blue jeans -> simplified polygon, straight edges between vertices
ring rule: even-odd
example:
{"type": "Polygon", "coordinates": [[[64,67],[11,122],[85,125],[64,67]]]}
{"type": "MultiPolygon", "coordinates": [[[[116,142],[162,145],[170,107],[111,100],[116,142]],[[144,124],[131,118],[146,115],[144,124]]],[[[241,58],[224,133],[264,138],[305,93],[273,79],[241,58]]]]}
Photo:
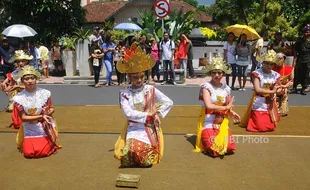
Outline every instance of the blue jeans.
{"type": "Polygon", "coordinates": [[[172,61],[168,60],[163,60],[163,68],[164,76],[164,80],[168,82],[168,65],[171,71],[170,72],[170,80],[175,81],[175,77],[174,64],[172,61]]]}
{"type": "Polygon", "coordinates": [[[104,64],[105,64],[107,70],[106,77],[106,83],[109,84],[111,82],[112,78],[112,61],[110,60],[104,60],[104,64]]]}

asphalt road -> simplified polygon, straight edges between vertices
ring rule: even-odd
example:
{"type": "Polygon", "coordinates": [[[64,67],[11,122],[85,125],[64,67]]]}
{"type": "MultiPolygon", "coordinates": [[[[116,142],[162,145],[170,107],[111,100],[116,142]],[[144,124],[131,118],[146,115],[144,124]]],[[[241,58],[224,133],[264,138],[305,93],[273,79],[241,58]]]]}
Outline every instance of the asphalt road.
{"type": "MultiPolygon", "coordinates": [[[[115,86],[109,87],[94,88],[94,87],[86,85],[62,85],[38,85],[42,88],[49,89],[52,93],[53,101],[55,105],[118,105],[119,97],[119,93],[120,87],[115,86]]],[[[174,105],[198,105],[202,103],[198,100],[199,90],[199,86],[155,86],[174,101],[174,105]]],[[[306,96],[302,96],[298,94],[290,95],[289,104],[292,106],[310,106],[310,94],[306,96]]],[[[232,91],[232,93],[235,97],[235,105],[247,105],[252,93],[252,89],[247,89],[247,92],[232,91]]],[[[8,98],[4,93],[0,93],[0,112],[7,105],[8,98]]]]}

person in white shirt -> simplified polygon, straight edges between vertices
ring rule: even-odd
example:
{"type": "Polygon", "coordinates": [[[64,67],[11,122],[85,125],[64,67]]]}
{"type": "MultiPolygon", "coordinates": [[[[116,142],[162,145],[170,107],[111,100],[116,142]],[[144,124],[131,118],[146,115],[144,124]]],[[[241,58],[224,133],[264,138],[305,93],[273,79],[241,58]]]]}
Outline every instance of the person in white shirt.
{"type": "Polygon", "coordinates": [[[164,34],[164,38],[160,43],[159,49],[160,49],[161,54],[161,58],[163,61],[164,80],[165,81],[161,84],[165,84],[168,83],[168,65],[171,71],[170,74],[170,79],[174,85],[176,85],[175,80],[174,62],[173,61],[174,58],[175,44],[172,40],[169,39],[169,35],[168,32],[165,32],[164,34]]]}
{"type": "MultiPolygon", "coordinates": [[[[232,82],[231,89],[233,90],[235,89],[234,86],[237,74],[236,59],[236,44],[234,41],[235,37],[234,33],[230,32],[228,35],[228,39],[227,42],[224,43],[224,58],[225,62],[229,64],[231,66],[232,70],[232,82]]],[[[229,79],[230,75],[226,74],[226,83],[229,87],[229,79]]]]}
{"type": "Polygon", "coordinates": [[[124,58],[120,58],[116,66],[118,71],[122,73],[127,73],[132,84],[122,89],[121,89],[119,94],[120,104],[127,121],[125,128],[115,144],[115,157],[121,161],[121,167],[149,167],[161,161],[163,154],[163,150],[164,146],[163,141],[163,134],[160,125],[160,117],[164,118],[169,113],[174,103],[165,95],[153,86],[144,84],[145,75],[145,71],[150,69],[154,66],[156,62],[155,58],[144,51],[134,43],[132,45],[130,50],[126,50],[124,58]]]}

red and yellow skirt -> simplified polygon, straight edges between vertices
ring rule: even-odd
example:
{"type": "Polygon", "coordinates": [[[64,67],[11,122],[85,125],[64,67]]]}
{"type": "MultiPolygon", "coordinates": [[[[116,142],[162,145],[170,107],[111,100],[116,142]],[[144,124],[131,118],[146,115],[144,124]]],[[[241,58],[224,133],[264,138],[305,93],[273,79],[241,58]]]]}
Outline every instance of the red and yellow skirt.
{"type": "MultiPolygon", "coordinates": [[[[215,137],[219,134],[219,130],[215,128],[209,128],[202,130],[201,137],[202,144],[205,150],[213,156],[219,156],[219,154],[211,148],[213,146],[215,137]]],[[[234,139],[233,139],[231,131],[228,128],[228,134],[227,139],[228,143],[226,151],[227,154],[233,153],[233,152],[236,148],[234,139]]]]}
{"type": "Polygon", "coordinates": [[[153,163],[154,158],[158,157],[156,152],[154,148],[150,145],[140,141],[136,139],[127,139],[126,143],[123,149],[123,155],[121,159],[121,166],[126,167],[138,166],[143,167],[147,167],[152,165],[153,163]]]}

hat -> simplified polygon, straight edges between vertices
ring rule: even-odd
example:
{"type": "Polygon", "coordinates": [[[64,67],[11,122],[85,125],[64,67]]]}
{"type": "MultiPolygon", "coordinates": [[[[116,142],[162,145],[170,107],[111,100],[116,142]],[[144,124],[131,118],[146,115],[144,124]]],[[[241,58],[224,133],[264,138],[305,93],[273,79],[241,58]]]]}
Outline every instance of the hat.
{"type": "Polygon", "coordinates": [[[23,67],[22,67],[20,71],[18,73],[14,78],[14,79],[21,78],[26,75],[33,75],[39,78],[41,76],[40,72],[33,67],[34,66],[27,65],[23,67]]]}
{"type": "Polygon", "coordinates": [[[275,34],[276,35],[282,35],[282,31],[280,29],[276,31],[275,34]]]}
{"type": "Polygon", "coordinates": [[[142,50],[140,46],[139,45],[138,47],[136,43],[133,43],[128,51],[125,47],[124,52],[124,57],[119,60],[117,64],[117,68],[120,73],[137,73],[149,70],[155,65],[156,61],[154,57],[142,50]]]}
{"type": "Polygon", "coordinates": [[[256,58],[258,62],[272,62],[276,64],[278,64],[279,60],[277,57],[277,55],[275,51],[273,50],[268,50],[266,54],[260,57],[258,57],[256,58]]]}
{"type": "Polygon", "coordinates": [[[303,32],[305,32],[310,31],[310,24],[308,24],[303,28],[303,32]]]}
{"type": "Polygon", "coordinates": [[[151,41],[155,41],[155,38],[151,37],[150,40],[151,41]]]}
{"type": "Polygon", "coordinates": [[[209,65],[208,65],[202,70],[207,73],[208,73],[212,71],[213,70],[220,70],[222,71],[226,74],[230,74],[232,72],[231,67],[230,65],[226,64],[222,57],[218,56],[214,56],[216,57],[213,57],[209,65]]]}
{"type": "Polygon", "coordinates": [[[95,27],[94,25],[93,30],[100,30],[100,27],[96,26],[95,27]]]}
{"type": "Polygon", "coordinates": [[[16,50],[14,56],[8,61],[11,63],[12,63],[18,60],[27,60],[29,61],[33,59],[33,56],[27,54],[22,50],[16,50]]]}

